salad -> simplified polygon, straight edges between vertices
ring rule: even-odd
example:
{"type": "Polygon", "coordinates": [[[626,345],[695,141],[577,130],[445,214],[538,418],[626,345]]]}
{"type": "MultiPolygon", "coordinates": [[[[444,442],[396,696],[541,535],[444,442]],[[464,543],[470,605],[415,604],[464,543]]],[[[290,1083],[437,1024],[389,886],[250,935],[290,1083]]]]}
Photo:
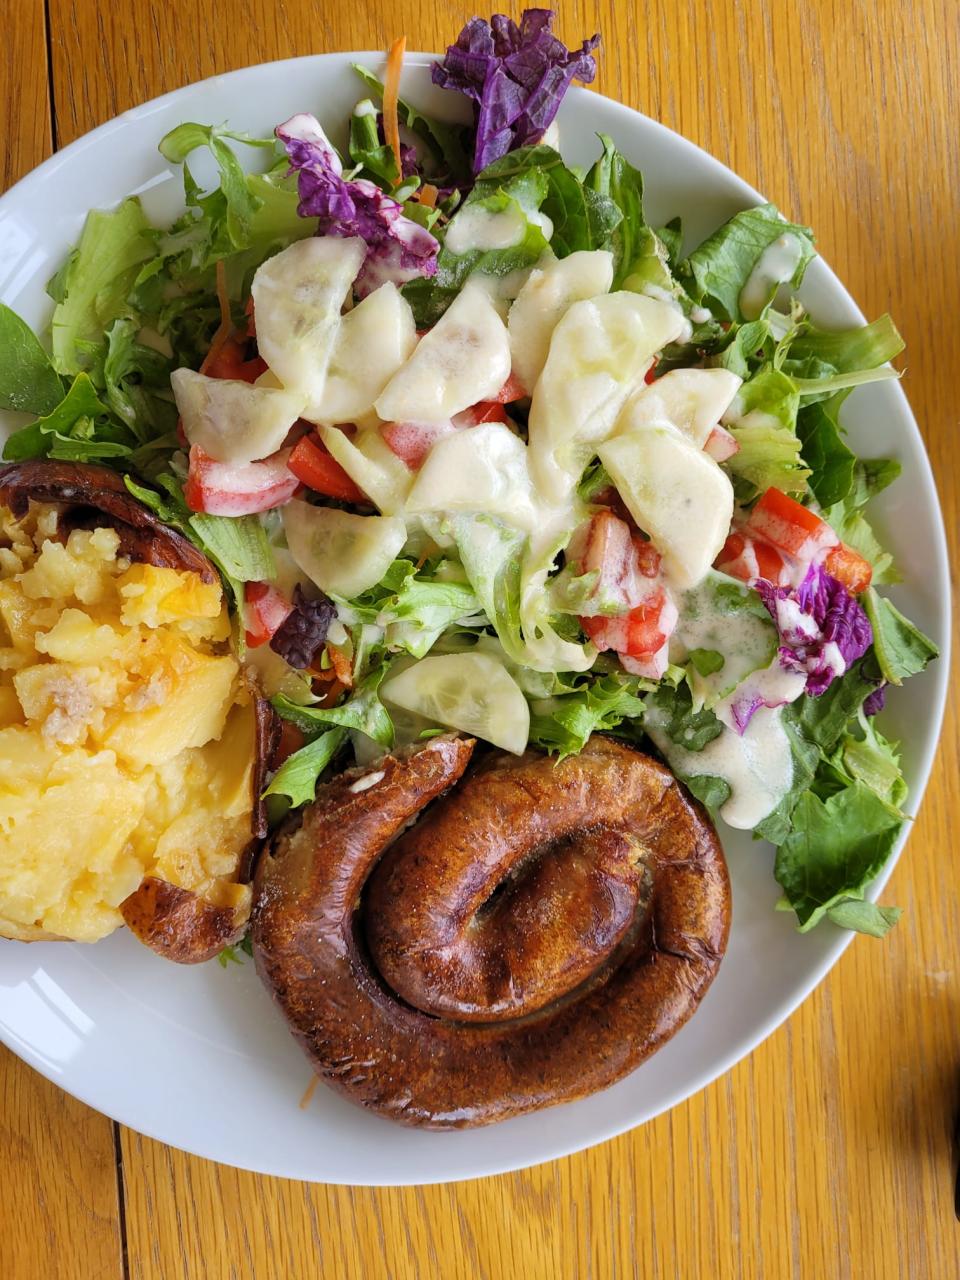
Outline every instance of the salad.
{"type": "Polygon", "coordinates": [[[4,443],[3,458],[96,461],[120,471],[130,491],[213,559],[232,598],[236,645],[283,717],[285,758],[266,787],[273,817],[311,800],[325,770],[454,728],[511,752],[577,753],[598,730],[658,752],[715,817],[776,845],[774,874],[803,931],[824,919],[880,937],[900,913],[864,900],[906,817],[898,748],[876,726],[887,688],[922,670],[938,650],[880,591],[899,576],[865,514],[871,498],[898,477],[896,460],[855,457],[841,424],[843,402],[860,384],[897,376],[888,363],[904,346],[889,316],[846,332],[821,329],[794,294],[815,251],[811,232],[765,204],[739,212],[698,246],[687,243],[679,218],[655,228],[644,217],[642,177],[606,135],[587,169],[566,162],[556,113],[571,82],[593,80],[598,36],[570,51],[552,34],[553,12],[532,8],[519,19],[471,20],[433,68],[433,82],[473,104],[470,125],[427,117],[399,95],[403,41],[390,49],[383,81],[358,65],[358,105],[333,139],[311,114],[297,114],[264,138],[187,122],[159,141],[163,157],[182,168],[186,212],[171,226],[152,226],[137,198],[89,215],[75,249],[47,287],[55,304],[47,343],[0,305],[0,406],[30,416],[4,443]],[[201,187],[190,167],[201,148],[213,154],[220,181],[201,187]]]}

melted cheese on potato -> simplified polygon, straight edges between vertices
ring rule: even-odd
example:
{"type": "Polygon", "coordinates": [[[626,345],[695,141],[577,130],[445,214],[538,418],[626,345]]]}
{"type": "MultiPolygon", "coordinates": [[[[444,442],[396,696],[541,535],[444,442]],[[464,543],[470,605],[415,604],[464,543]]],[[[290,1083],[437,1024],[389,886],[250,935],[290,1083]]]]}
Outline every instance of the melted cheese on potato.
{"type": "Polygon", "coordinates": [[[219,583],[206,584],[195,573],[129,562],[119,555],[119,537],[113,529],[75,530],[59,541],[56,508],[34,505],[22,521],[0,507],[0,935],[30,939],[53,935],[83,941],[98,940],[122,924],[119,906],[149,874],[202,894],[219,904],[239,887],[229,883],[250,836],[254,728],[252,703],[240,681],[238,664],[228,650],[229,622],[219,583]]]}

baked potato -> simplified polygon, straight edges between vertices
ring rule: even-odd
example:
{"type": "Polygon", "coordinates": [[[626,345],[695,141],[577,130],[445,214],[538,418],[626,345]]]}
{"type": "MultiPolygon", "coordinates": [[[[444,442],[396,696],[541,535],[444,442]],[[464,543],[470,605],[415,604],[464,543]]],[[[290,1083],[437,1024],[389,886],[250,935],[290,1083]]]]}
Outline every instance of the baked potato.
{"type": "Polygon", "coordinates": [[[166,526],[126,490],[122,477],[100,466],[35,460],[0,468],[0,935],[21,940],[97,940],[124,923],[148,946],[170,959],[187,963],[206,960],[244,933],[250,911],[252,854],[266,828],[259,797],[275,731],[273,714],[230,650],[230,625],[219,576],[204,555],[182,534],[166,526]]]}

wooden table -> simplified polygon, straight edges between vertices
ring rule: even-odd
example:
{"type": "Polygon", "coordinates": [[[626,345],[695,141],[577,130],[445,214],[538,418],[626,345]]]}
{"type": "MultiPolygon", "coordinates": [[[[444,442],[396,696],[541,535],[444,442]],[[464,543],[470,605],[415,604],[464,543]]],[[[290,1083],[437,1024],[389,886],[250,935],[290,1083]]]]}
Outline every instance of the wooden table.
{"type": "MultiPolygon", "coordinates": [[[[907,910],[887,942],[858,939],[816,994],[748,1060],[672,1113],[596,1150],[510,1176],[424,1190],[358,1190],[302,1185],[225,1169],[140,1137],[76,1103],[4,1051],[0,1056],[0,1275],[15,1280],[204,1277],[551,1277],[912,1277],[960,1277],[960,1228],[954,1216],[949,1128],[960,1085],[957,869],[951,817],[960,803],[956,698],[927,798],[887,897],[907,910]]],[[[960,62],[955,0],[656,1],[644,6],[606,1],[562,6],[561,28],[570,43],[600,27],[605,42],[597,88],[659,118],[721,158],[794,218],[817,228],[819,246],[871,317],[891,309],[908,342],[905,384],[933,459],[956,555],[958,379],[960,368],[960,139],[956,126],[960,62]]],[[[1,179],[4,187],[76,136],[147,98],[218,71],[300,53],[381,47],[402,31],[416,48],[441,48],[472,10],[462,4],[312,0],[4,0],[0,28],[1,179]]]]}

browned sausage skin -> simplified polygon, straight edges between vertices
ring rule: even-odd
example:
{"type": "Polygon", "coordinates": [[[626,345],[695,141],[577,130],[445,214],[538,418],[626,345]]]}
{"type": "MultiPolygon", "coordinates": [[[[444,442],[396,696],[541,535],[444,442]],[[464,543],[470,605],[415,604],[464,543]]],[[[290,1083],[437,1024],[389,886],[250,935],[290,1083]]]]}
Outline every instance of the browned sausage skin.
{"type": "Polygon", "coordinates": [[[391,756],[367,770],[352,771],[320,789],[316,802],[267,846],[256,873],[253,933],[256,965],[319,1074],[353,1100],[405,1123],[442,1129],[485,1124],[595,1092],[628,1074],[686,1021],[711,983],[727,941],[730,886],[720,844],[706,814],[662,765],[612,740],[595,737],[581,754],[557,763],[532,752],[519,759],[495,753],[403,835],[407,823],[463,773],[473,744],[438,737],[406,757],[391,756]]]}

